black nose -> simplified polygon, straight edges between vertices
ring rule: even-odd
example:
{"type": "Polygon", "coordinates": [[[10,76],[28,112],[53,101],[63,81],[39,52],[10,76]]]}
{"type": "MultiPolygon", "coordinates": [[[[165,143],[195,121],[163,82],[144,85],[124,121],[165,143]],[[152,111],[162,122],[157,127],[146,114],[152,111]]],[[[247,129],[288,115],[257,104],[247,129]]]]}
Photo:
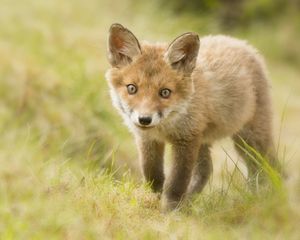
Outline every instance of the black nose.
{"type": "Polygon", "coordinates": [[[138,119],[140,124],[143,125],[149,125],[151,123],[152,119],[151,117],[139,117],[139,119],[138,119]]]}

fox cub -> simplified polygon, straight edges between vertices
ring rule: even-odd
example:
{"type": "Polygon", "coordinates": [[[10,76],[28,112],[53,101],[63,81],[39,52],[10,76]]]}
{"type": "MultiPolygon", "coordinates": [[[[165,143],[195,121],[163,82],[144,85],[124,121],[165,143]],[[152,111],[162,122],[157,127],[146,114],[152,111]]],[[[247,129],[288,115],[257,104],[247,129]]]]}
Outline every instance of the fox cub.
{"type": "Polygon", "coordinates": [[[247,165],[249,178],[257,177],[259,168],[241,146],[250,145],[268,159],[272,165],[276,164],[272,138],[272,125],[271,106],[268,81],[263,61],[255,49],[245,42],[226,36],[208,36],[200,39],[196,33],[188,32],[178,37],[168,45],[164,44],[150,44],[146,42],[140,43],[131,31],[119,24],[114,24],[110,27],[108,41],[108,57],[111,67],[106,74],[113,103],[123,117],[126,124],[134,135],[138,149],[142,170],[145,180],[151,182],[154,191],[162,191],[161,205],[164,211],[171,210],[179,206],[184,197],[201,191],[207,182],[212,171],[212,166],[210,152],[211,145],[218,139],[231,135],[237,150],[244,159],[247,165]],[[166,178],[163,169],[165,143],[171,143],[173,159],[170,173],[166,178]]]}

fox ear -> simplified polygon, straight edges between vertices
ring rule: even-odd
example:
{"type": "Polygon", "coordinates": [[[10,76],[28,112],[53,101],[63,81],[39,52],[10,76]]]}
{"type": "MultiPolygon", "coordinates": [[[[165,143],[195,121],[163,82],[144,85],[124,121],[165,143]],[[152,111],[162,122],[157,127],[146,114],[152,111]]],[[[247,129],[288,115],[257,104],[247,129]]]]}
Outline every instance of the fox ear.
{"type": "Polygon", "coordinates": [[[196,62],[200,45],[200,42],[198,34],[190,32],[182,35],[176,38],[169,46],[165,55],[166,60],[174,69],[182,71],[187,74],[191,74],[196,65],[196,62]]]}
{"type": "Polygon", "coordinates": [[[136,37],[129,30],[125,28],[120,24],[113,24],[110,28],[109,32],[108,43],[108,59],[110,63],[113,67],[121,67],[126,65],[132,62],[133,58],[138,55],[141,54],[141,48],[139,43],[136,37]]]}

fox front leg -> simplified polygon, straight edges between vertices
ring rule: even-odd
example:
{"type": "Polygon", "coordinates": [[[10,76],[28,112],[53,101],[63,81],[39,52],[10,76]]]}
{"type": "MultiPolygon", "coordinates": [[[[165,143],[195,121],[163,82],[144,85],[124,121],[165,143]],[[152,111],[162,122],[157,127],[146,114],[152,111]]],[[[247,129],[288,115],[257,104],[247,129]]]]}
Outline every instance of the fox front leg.
{"type": "Polygon", "coordinates": [[[166,180],[164,187],[162,198],[162,210],[165,212],[172,210],[178,207],[181,201],[184,199],[192,174],[193,167],[198,155],[198,144],[194,142],[178,142],[180,143],[173,144],[172,147],[173,161],[170,174],[166,180]]]}
{"type": "Polygon", "coordinates": [[[154,140],[144,139],[137,139],[137,143],[139,152],[139,156],[142,170],[142,172],[146,181],[150,183],[153,190],[153,191],[157,192],[161,191],[163,186],[164,180],[163,162],[164,148],[165,144],[162,142],[154,140]]]}

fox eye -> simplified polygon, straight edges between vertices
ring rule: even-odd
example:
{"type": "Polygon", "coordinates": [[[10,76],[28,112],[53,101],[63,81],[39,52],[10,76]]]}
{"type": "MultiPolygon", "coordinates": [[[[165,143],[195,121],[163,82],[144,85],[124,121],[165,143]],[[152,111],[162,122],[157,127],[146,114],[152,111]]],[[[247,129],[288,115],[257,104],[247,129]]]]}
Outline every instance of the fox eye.
{"type": "Polygon", "coordinates": [[[166,88],[161,90],[160,91],[159,93],[162,98],[169,98],[170,94],[171,94],[171,90],[166,88]]]}
{"type": "Polygon", "coordinates": [[[132,95],[136,93],[137,92],[137,88],[134,84],[130,84],[128,85],[127,86],[127,90],[130,95],[132,95]]]}

